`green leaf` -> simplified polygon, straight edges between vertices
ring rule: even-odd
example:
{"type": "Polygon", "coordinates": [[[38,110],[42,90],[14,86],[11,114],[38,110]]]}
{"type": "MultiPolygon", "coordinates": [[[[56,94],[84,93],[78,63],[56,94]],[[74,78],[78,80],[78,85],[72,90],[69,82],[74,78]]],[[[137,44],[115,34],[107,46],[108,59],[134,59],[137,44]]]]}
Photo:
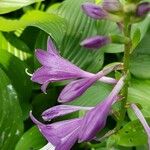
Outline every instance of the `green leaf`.
{"type": "MultiPolygon", "coordinates": [[[[38,28],[46,32],[52,36],[52,38],[59,43],[61,40],[61,35],[63,35],[65,30],[65,20],[60,17],[56,15],[34,10],[35,11],[30,11],[22,16],[19,20],[15,19],[11,20],[12,19],[8,19],[1,17],[0,18],[0,31],[4,31],[8,32],[17,30],[21,28],[24,28],[28,26],[33,26],[38,28]]],[[[31,36],[30,34],[29,36],[31,36]]]]}
{"type": "Polygon", "coordinates": [[[81,96],[75,100],[71,102],[67,103],[72,105],[87,106],[94,106],[104,100],[108,94],[109,94],[112,89],[112,86],[109,85],[101,82],[98,82],[91,87],[81,96]]]}
{"type": "Polygon", "coordinates": [[[29,78],[29,76],[25,73],[25,69],[29,67],[28,66],[16,57],[11,54],[8,52],[4,50],[0,50],[0,65],[9,77],[10,78],[13,85],[18,95],[21,107],[22,107],[23,111],[24,118],[26,118],[28,116],[29,108],[30,110],[29,104],[29,100],[31,95],[32,87],[32,83],[29,78]]]}
{"type": "Polygon", "coordinates": [[[32,4],[37,2],[41,2],[43,0],[20,0],[22,1],[18,0],[8,0],[10,1],[6,0],[0,0],[0,14],[3,14],[8,13],[12,11],[14,11],[21,8],[32,4]]]}
{"type": "MultiPolygon", "coordinates": [[[[120,130],[113,136],[110,138],[116,140],[116,144],[127,147],[138,146],[142,145],[147,144],[148,139],[147,138],[147,134],[146,134],[144,129],[140,122],[138,121],[140,120],[136,120],[132,121],[128,123],[120,130]]],[[[147,120],[150,122],[150,119],[147,120]]]]}
{"type": "Polygon", "coordinates": [[[138,29],[133,33],[132,44],[132,50],[134,50],[140,41],[141,37],[141,34],[140,29],[138,29]]]}
{"type": "Polygon", "coordinates": [[[15,35],[12,33],[1,33],[0,31],[0,49],[6,50],[7,51],[17,57],[21,60],[26,60],[31,56],[30,51],[27,45],[22,41],[15,35]]]}
{"type": "Polygon", "coordinates": [[[150,41],[150,27],[147,33],[141,42],[138,46],[134,51],[130,59],[131,63],[130,64],[130,70],[132,74],[136,77],[144,79],[150,79],[150,49],[149,45],[150,41]]]}
{"type": "Polygon", "coordinates": [[[0,67],[0,102],[1,106],[0,117],[0,149],[2,150],[6,150],[13,149],[16,143],[19,139],[23,131],[23,125],[22,114],[19,103],[17,95],[15,90],[9,79],[2,69],[0,67]]]}
{"type": "MultiPolygon", "coordinates": [[[[81,1],[73,0],[65,0],[58,8],[56,12],[54,9],[54,13],[56,13],[62,17],[67,20],[67,28],[65,36],[64,36],[61,44],[60,45],[56,42],[61,54],[64,58],[66,58],[71,61],[78,66],[84,69],[89,71],[94,72],[98,71],[102,66],[103,64],[104,52],[101,50],[96,51],[94,50],[89,50],[80,46],[80,42],[86,38],[93,35],[96,35],[97,32],[96,27],[96,21],[90,18],[82,11],[81,6],[83,3],[87,1],[88,0],[79,0],[81,1]]],[[[93,0],[89,0],[89,2],[94,2],[93,0]]]]}
{"type": "Polygon", "coordinates": [[[135,30],[139,30],[141,34],[139,42],[142,40],[146,33],[150,25],[150,16],[148,15],[144,20],[135,24],[133,24],[132,29],[131,36],[133,39],[134,33],[137,31],[135,30]]]}
{"type": "MultiPolygon", "coordinates": [[[[150,104],[150,80],[144,80],[132,79],[129,87],[128,102],[133,103],[137,103],[141,105],[142,109],[141,111],[142,111],[145,116],[150,117],[150,110],[149,112],[150,104]]],[[[134,111],[128,110],[128,114],[130,118],[130,119],[134,120],[132,119],[136,119],[136,117],[133,112],[134,111]]]]}
{"type": "Polygon", "coordinates": [[[46,141],[43,137],[39,131],[37,127],[33,126],[35,127],[33,127],[26,132],[24,134],[19,141],[16,146],[15,150],[28,150],[32,149],[36,150],[41,148],[45,145],[46,145],[47,142],[46,141]]]}

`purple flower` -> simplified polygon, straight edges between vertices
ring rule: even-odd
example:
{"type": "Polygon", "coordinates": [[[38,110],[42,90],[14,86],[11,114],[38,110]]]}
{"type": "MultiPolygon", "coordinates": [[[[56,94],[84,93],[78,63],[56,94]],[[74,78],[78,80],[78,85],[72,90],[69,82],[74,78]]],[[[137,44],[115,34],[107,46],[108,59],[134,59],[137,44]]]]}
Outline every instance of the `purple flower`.
{"type": "Polygon", "coordinates": [[[120,2],[118,1],[120,0],[104,0],[102,5],[105,10],[109,12],[114,12],[121,11],[122,10],[122,6],[120,2]]]}
{"type": "Polygon", "coordinates": [[[82,7],[83,11],[89,16],[95,19],[103,19],[107,18],[108,14],[104,9],[97,5],[92,3],[87,3],[89,2],[85,3],[82,5],[82,7]]]}
{"type": "Polygon", "coordinates": [[[149,150],[150,148],[150,128],[144,117],[142,113],[139,109],[135,104],[131,104],[131,107],[140,121],[144,128],[147,134],[148,138],[149,150]]]}
{"type": "Polygon", "coordinates": [[[147,14],[150,10],[150,2],[144,2],[140,4],[139,4],[136,11],[136,15],[139,17],[144,17],[146,14],[147,16],[147,14]]]}
{"type": "Polygon", "coordinates": [[[122,88],[124,84],[124,81],[125,77],[123,76],[118,82],[112,91],[104,101],[99,104],[94,108],[86,113],[86,114],[82,120],[79,135],[79,141],[88,141],[92,139],[96,136],[97,132],[101,130],[105,126],[107,118],[108,115],[112,104],[117,100],[118,96],[117,96],[122,88]]]}
{"type": "Polygon", "coordinates": [[[67,150],[71,149],[71,148],[77,140],[78,138],[79,130],[81,119],[74,119],[63,121],[58,122],[56,123],[48,124],[44,124],[35,119],[31,112],[30,113],[30,117],[32,120],[37,126],[42,134],[47,140],[47,141],[53,145],[54,145],[55,149],[56,150],[67,150]]]}
{"type": "Polygon", "coordinates": [[[80,45],[85,47],[88,48],[100,48],[110,43],[111,41],[111,39],[109,37],[105,36],[93,36],[95,37],[91,37],[86,39],[80,43],[80,45]]]}
{"type": "Polygon", "coordinates": [[[119,63],[115,64],[106,68],[105,68],[94,76],[89,78],[81,79],[74,81],[67,85],[62,91],[59,96],[58,101],[61,102],[67,102],[71,101],[80,96],[91,86],[100,78],[103,77],[103,76],[108,74],[112,71],[119,68],[119,66],[121,66],[120,62],[119,64],[117,64],[119,63]]]}
{"type": "Polygon", "coordinates": [[[83,107],[79,106],[67,105],[57,105],[59,106],[55,106],[48,109],[42,113],[42,118],[46,121],[50,120],[59,116],[63,116],[63,115],[67,114],[80,110],[89,110],[93,108],[94,107],[83,107]]]}
{"type": "MultiPolygon", "coordinates": [[[[73,64],[67,60],[61,57],[58,53],[50,38],[49,37],[47,46],[48,50],[47,51],[41,50],[36,50],[36,56],[39,61],[43,66],[35,71],[31,79],[31,80],[40,84],[42,84],[42,86],[41,88],[43,92],[45,92],[47,87],[50,82],[54,82],[58,81],[74,79],[81,78],[85,78],[89,77],[94,76],[94,74],[87,72],[81,69],[73,64]]],[[[109,83],[114,83],[117,81],[113,79],[108,77],[104,77],[99,80],[109,83]]]]}

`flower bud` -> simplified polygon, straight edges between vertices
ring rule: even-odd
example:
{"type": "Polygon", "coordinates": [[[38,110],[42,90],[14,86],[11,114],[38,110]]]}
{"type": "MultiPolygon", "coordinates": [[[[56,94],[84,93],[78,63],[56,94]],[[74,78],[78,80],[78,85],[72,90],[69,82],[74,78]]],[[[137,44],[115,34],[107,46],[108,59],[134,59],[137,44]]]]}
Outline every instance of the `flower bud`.
{"type": "Polygon", "coordinates": [[[136,12],[136,16],[141,17],[142,17],[146,16],[149,11],[150,11],[150,2],[144,2],[142,3],[137,6],[136,12]]]}
{"type": "Polygon", "coordinates": [[[92,3],[87,3],[89,2],[85,3],[82,5],[82,7],[83,11],[89,16],[95,19],[104,19],[108,17],[108,14],[104,9],[97,5],[92,3]]]}
{"type": "Polygon", "coordinates": [[[80,45],[86,48],[100,48],[110,43],[111,42],[109,37],[107,36],[93,36],[95,37],[91,37],[86,39],[80,43],[80,45]]]}
{"type": "Polygon", "coordinates": [[[107,11],[113,13],[114,12],[118,12],[122,10],[122,6],[120,2],[118,1],[120,0],[104,0],[102,6],[103,4],[103,8],[107,11]]]}

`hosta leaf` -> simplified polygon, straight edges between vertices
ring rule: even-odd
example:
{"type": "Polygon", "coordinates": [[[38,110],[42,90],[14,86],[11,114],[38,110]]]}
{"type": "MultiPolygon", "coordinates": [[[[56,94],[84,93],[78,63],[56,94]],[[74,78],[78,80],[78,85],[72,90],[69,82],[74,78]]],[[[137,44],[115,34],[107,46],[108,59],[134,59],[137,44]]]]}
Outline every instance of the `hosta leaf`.
{"type": "MultiPolygon", "coordinates": [[[[132,79],[131,83],[130,84],[129,89],[128,102],[133,103],[137,103],[141,105],[142,109],[141,111],[142,111],[145,116],[150,117],[150,110],[149,112],[150,104],[150,80],[144,80],[132,79]]],[[[128,110],[129,117],[132,119],[135,119],[136,118],[133,112],[134,111],[128,110]]]]}
{"type": "Polygon", "coordinates": [[[47,142],[46,141],[39,131],[37,127],[33,126],[35,127],[33,127],[26,132],[24,134],[19,141],[16,146],[15,150],[25,150],[36,149],[34,150],[42,148],[45,144],[46,145],[47,142]]]}
{"type": "Polygon", "coordinates": [[[30,57],[30,51],[27,45],[16,36],[12,33],[0,33],[0,49],[3,49],[9,52],[15,56],[22,60],[25,60],[30,57]]]}
{"type": "Polygon", "coordinates": [[[130,61],[131,59],[130,69],[131,73],[135,76],[139,78],[146,79],[150,79],[150,49],[149,45],[150,41],[150,26],[147,33],[141,42],[138,46],[134,51],[132,55],[130,61]]]}
{"type": "MultiPolygon", "coordinates": [[[[28,26],[33,26],[38,28],[46,32],[51,35],[54,40],[56,40],[59,44],[61,35],[63,35],[65,30],[65,23],[64,19],[61,18],[56,15],[52,14],[47,14],[49,13],[34,10],[32,11],[30,11],[22,16],[19,20],[15,19],[11,20],[12,19],[8,19],[1,17],[0,18],[0,31],[4,31],[8,32],[17,30],[21,28],[24,28],[28,26]]],[[[30,34],[29,36],[31,36],[30,34]]]]}
{"type": "Polygon", "coordinates": [[[20,102],[20,104],[23,110],[23,115],[25,115],[24,118],[28,115],[29,107],[29,99],[31,95],[32,87],[32,83],[29,78],[29,76],[25,73],[25,69],[29,67],[28,66],[16,57],[11,54],[8,52],[4,50],[0,50],[0,65],[4,70],[11,80],[12,83],[14,87],[17,92],[20,102]]]}
{"type": "Polygon", "coordinates": [[[99,82],[98,82],[91,87],[81,96],[75,100],[69,103],[69,104],[83,106],[94,106],[102,101],[110,92],[112,88],[112,86],[110,86],[110,85],[99,82]]]}
{"type": "MultiPolygon", "coordinates": [[[[116,144],[123,146],[130,147],[134,146],[138,146],[142,145],[147,144],[147,134],[146,134],[144,129],[140,122],[138,121],[140,120],[133,120],[135,121],[131,121],[125,125],[122,129],[117,132],[118,133],[110,137],[112,139],[110,140],[115,140],[116,142],[116,144]]],[[[150,119],[147,120],[150,121],[150,119]]]]}
{"type": "Polygon", "coordinates": [[[43,0],[20,0],[22,1],[18,0],[0,0],[0,14],[3,14],[8,13],[12,11],[14,11],[21,8],[32,4],[36,2],[40,2],[43,0]]]}
{"type": "Polygon", "coordinates": [[[0,117],[0,149],[2,150],[6,150],[13,149],[16,143],[20,137],[23,131],[23,125],[22,114],[19,103],[17,95],[15,90],[9,79],[2,69],[0,67],[0,102],[1,106],[0,117]]]}

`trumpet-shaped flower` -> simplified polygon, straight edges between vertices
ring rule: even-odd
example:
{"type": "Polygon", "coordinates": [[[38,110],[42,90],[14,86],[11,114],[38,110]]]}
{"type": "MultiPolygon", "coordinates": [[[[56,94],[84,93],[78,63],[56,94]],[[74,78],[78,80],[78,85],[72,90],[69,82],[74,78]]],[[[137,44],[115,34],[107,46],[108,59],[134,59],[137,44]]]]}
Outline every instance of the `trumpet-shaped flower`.
{"type": "Polygon", "coordinates": [[[81,79],[74,81],[69,84],[64,88],[60,94],[58,99],[60,103],[61,102],[67,102],[71,101],[80,96],[91,86],[100,78],[114,70],[120,68],[118,67],[122,65],[120,64],[115,64],[107,68],[105,68],[94,76],[89,78],[81,79]]]}
{"type": "Polygon", "coordinates": [[[87,112],[83,119],[82,120],[79,135],[79,141],[88,141],[92,139],[96,136],[96,133],[102,129],[105,125],[106,123],[107,117],[109,114],[110,109],[112,104],[117,100],[118,96],[118,95],[124,84],[124,77],[125,79],[124,75],[118,82],[112,91],[104,101],[96,106],[96,107],[87,112]]]}
{"type": "MultiPolygon", "coordinates": [[[[40,84],[42,84],[42,86],[41,88],[43,92],[45,92],[47,87],[50,82],[54,82],[58,81],[74,79],[81,78],[85,78],[94,76],[94,74],[87,72],[81,69],[73,64],[67,60],[61,57],[58,53],[50,38],[49,38],[47,46],[48,50],[47,51],[41,50],[36,50],[36,56],[38,60],[42,65],[42,67],[38,69],[34,72],[32,77],[31,80],[40,84]]],[[[113,79],[108,77],[103,77],[99,80],[101,81],[109,83],[114,83],[117,81],[113,79]]]]}
{"type": "Polygon", "coordinates": [[[55,150],[67,150],[71,149],[71,148],[77,140],[78,138],[78,136],[80,124],[81,119],[74,119],[63,121],[58,122],[56,123],[48,124],[44,124],[35,119],[31,112],[30,115],[30,117],[32,120],[37,126],[42,134],[47,140],[50,143],[55,147],[55,150]]]}
{"type": "Polygon", "coordinates": [[[147,134],[148,138],[149,150],[150,150],[150,128],[144,117],[142,113],[139,109],[135,104],[131,104],[131,107],[140,121],[144,128],[147,134]]]}

